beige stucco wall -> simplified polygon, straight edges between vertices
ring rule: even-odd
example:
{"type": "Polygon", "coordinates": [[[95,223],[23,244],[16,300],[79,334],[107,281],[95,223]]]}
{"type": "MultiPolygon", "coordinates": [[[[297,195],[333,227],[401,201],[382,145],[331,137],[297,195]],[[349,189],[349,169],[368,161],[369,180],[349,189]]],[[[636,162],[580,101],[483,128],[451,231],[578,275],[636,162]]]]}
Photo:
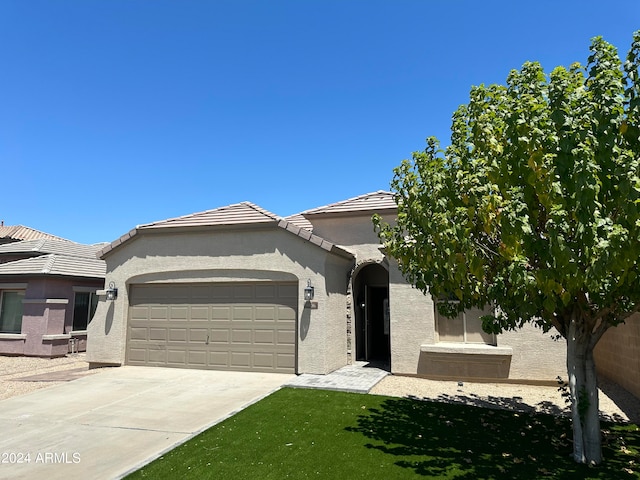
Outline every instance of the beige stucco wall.
{"type": "Polygon", "coordinates": [[[330,372],[347,364],[348,360],[347,351],[347,338],[346,319],[348,270],[345,272],[343,260],[335,256],[327,257],[325,274],[327,311],[333,316],[330,320],[324,319],[325,323],[318,326],[320,328],[325,328],[324,337],[326,342],[325,347],[326,354],[321,356],[325,362],[324,371],[330,372]]]}
{"type": "MultiPolygon", "coordinates": [[[[386,259],[380,249],[380,242],[373,228],[370,213],[356,216],[309,215],[314,227],[314,233],[346,248],[355,253],[357,266],[376,261],[389,269],[389,296],[391,320],[391,371],[395,374],[415,375],[435,378],[491,380],[555,384],[557,376],[566,377],[566,346],[564,341],[555,341],[551,338],[552,332],[544,335],[540,329],[528,324],[518,331],[506,332],[496,337],[497,346],[452,345],[439,343],[436,332],[435,307],[431,297],[414,288],[406,282],[393,259],[386,259]]],[[[393,222],[393,217],[389,215],[383,218],[388,222],[393,222]]]]}
{"type": "MultiPolygon", "coordinates": [[[[381,244],[377,235],[374,230],[373,224],[371,218],[372,214],[365,214],[347,217],[341,216],[328,216],[316,215],[308,216],[314,227],[313,233],[326,239],[338,245],[343,246],[356,254],[359,261],[368,258],[374,259],[383,257],[380,251],[381,244]]],[[[387,221],[391,221],[393,219],[382,217],[387,221]]]]}
{"type": "Polygon", "coordinates": [[[128,289],[131,284],[154,282],[207,282],[297,280],[299,287],[298,314],[298,373],[324,374],[346,364],[346,331],[344,327],[345,282],[353,261],[328,252],[278,227],[268,229],[174,233],[165,232],[138,234],[122,246],[110,252],[105,259],[107,264],[106,286],[113,281],[118,289],[118,299],[112,302],[102,298],[88,331],[87,359],[90,363],[122,365],[125,359],[128,306],[128,289]],[[309,278],[315,288],[316,309],[312,309],[303,301],[303,291],[309,278]]]}
{"type": "Polygon", "coordinates": [[[435,329],[435,319],[433,302],[430,296],[426,296],[421,292],[406,282],[396,264],[393,260],[390,264],[389,279],[389,295],[391,318],[391,369],[393,374],[401,374],[418,375],[421,352],[421,345],[434,343],[435,329]]]}
{"type": "Polygon", "coordinates": [[[640,314],[636,314],[627,319],[625,323],[610,329],[605,333],[596,346],[594,353],[598,373],[607,378],[614,381],[640,399],[640,314]]]}
{"type": "Polygon", "coordinates": [[[566,377],[566,345],[563,340],[555,341],[552,337],[553,331],[545,334],[540,329],[528,324],[516,331],[506,332],[496,337],[496,346],[455,345],[439,343],[436,332],[435,306],[430,296],[424,294],[407,283],[394,262],[390,262],[390,289],[392,373],[414,375],[435,378],[460,379],[473,379],[485,381],[505,381],[555,384],[557,376],[566,377]]]}
{"type": "Polygon", "coordinates": [[[553,329],[547,333],[543,333],[541,329],[531,324],[525,324],[522,328],[514,331],[505,332],[497,336],[497,343],[499,347],[510,347],[512,351],[511,363],[509,373],[509,379],[517,381],[540,381],[555,384],[558,376],[566,380],[567,376],[566,363],[566,343],[564,339],[556,340],[551,337],[556,336],[558,332],[553,329]]]}
{"type": "MultiPolygon", "coordinates": [[[[434,312],[432,300],[406,282],[393,259],[386,259],[380,249],[381,245],[378,237],[374,230],[370,213],[348,217],[315,215],[309,217],[314,227],[314,233],[348,249],[356,255],[356,262],[360,267],[370,263],[379,263],[389,270],[390,345],[391,351],[391,373],[417,375],[420,355],[420,346],[424,343],[434,343],[434,312]]],[[[393,222],[393,217],[382,217],[388,222],[393,222]]],[[[354,339],[351,345],[355,345],[354,339]]]]}

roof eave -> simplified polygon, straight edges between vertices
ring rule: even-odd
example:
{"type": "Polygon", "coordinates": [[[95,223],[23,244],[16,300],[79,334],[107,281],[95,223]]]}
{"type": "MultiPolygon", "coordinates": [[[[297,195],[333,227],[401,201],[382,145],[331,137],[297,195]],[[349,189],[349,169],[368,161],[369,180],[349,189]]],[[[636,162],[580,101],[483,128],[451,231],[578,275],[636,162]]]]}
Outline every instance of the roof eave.
{"type": "Polygon", "coordinates": [[[97,258],[104,259],[110,253],[138,234],[138,227],[136,227],[109,244],[109,245],[100,250],[97,254],[97,258]]]}
{"type": "Polygon", "coordinates": [[[77,279],[87,279],[104,280],[107,275],[91,275],[73,274],[53,273],[41,272],[21,273],[9,273],[11,274],[0,273],[0,281],[3,277],[8,278],[30,278],[39,277],[54,278],[77,279]]]}
{"type": "Polygon", "coordinates": [[[306,229],[295,225],[283,219],[278,224],[278,226],[286,231],[291,233],[331,253],[342,257],[349,260],[354,260],[356,255],[343,248],[330,242],[323,238],[315,235],[306,229]]]}

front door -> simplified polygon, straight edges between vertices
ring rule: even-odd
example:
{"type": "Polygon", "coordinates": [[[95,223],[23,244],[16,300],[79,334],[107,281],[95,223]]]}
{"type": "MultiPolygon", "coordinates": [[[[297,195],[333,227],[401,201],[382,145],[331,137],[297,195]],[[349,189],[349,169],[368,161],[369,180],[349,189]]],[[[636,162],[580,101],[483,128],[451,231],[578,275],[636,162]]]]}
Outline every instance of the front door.
{"type": "Polygon", "coordinates": [[[388,298],[388,288],[365,285],[365,314],[366,346],[365,359],[371,361],[377,361],[388,362],[390,355],[390,328],[388,298]]]}
{"type": "Polygon", "coordinates": [[[363,267],[354,278],[352,290],[354,294],[355,314],[355,340],[356,360],[363,361],[372,361],[390,365],[390,327],[389,304],[389,278],[388,271],[380,264],[373,263],[363,267]]]}

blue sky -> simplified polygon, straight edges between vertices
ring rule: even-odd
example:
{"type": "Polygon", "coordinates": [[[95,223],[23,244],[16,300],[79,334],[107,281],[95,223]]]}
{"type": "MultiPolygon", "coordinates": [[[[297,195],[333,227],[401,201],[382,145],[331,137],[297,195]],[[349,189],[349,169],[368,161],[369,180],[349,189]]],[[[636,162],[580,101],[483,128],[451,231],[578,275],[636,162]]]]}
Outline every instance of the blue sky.
{"type": "Polygon", "coordinates": [[[0,5],[0,218],[7,225],[24,225],[83,243],[111,242],[137,225],[248,200],[282,216],[389,187],[393,168],[414,151],[423,149],[425,137],[434,135],[447,145],[452,112],[466,101],[471,85],[504,83],[510,70],[529,60],[539,60],[547,70],[576,61],[586,63],[590,39],[599,34],[626,55],[634,30],[640,29],[640,2],[559,1],[297,0],[169,1],[115,0],[1,0],[0,5]]]}

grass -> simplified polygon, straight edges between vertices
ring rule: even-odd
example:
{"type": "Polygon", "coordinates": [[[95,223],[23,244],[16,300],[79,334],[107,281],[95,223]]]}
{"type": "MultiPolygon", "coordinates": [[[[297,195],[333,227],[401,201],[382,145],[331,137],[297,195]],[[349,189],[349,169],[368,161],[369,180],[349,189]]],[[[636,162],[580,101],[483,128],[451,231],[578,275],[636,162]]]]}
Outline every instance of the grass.
{"type": "Polygon", "coordinates": [[[397,479],[426,478],[451,479],[636,479],[640,478],[640,428],[633,424],[603,423],[603,450],[605,461],[598,468],[575,464],[571,458],[570,419],[544,414],[532,414],[402,398],[289,388],[279,391],[202,433],[126,478],[237,479],[397,479]]]}

